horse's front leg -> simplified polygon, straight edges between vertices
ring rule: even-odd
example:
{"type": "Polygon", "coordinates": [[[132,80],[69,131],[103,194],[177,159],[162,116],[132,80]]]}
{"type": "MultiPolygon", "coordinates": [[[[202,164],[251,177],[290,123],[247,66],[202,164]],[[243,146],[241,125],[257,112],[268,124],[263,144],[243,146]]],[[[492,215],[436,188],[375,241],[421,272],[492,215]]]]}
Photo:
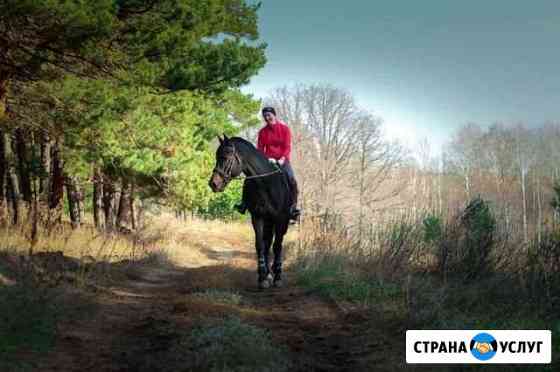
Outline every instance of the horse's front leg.
{"type": "Polygon", "coordinates": [[[267,288],[271,285],[268,280],[269,270],[266,254],[265,239],[265,224],[263,218],[257,217],[252,216],[252,222],[255,234],[255,245],[257,257],[258,271],[258,283],[260,288],[267,288]]]}
{"type": "Polygon", "coordinates": [[[284,235],[286,234],[288,227],[288,221],[283,222],[275,224],[275,235],[273,248],[274,256],[274,261],[272,269],[273,273],[273,282],[274,286],[279,287],[282,285],[282,247],[284,235]]]}
{"type": "Polygon", "coordinates": [[[264,224],[263,235],[264,250],[263,251],[267,273],[267,279],[272,279],[270,272],[271,272],[270,267],[270,250],[273,242],[274,232],[274,223],[269,220],[265,220],[264,224]]]}

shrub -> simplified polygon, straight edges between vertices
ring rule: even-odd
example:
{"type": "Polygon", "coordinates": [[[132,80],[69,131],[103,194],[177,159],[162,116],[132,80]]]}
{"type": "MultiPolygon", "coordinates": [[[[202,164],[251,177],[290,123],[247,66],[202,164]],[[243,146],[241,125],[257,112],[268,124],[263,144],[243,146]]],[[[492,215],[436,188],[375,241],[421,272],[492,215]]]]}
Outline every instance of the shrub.
{"type": "Polygon", "coordinates": [[[540,241],[535,240],[529,245],[528,262],[526,273],[526,282],[529,286],[529,290],[535,300],[540,300],[550,305],[552,305],[560,303],[560,231],[546,231],[543,235],[540,241]]]}
{"type": "Polygon", "coordinates": [[[425,217],[423,221],[424,235],[424,243],[433,243],[437,242],[441,239],[443,230],[442,226],[442,222],[441,218],[432,214],[425,217]]]}
{"type": "Polygon", "coordinates": [[[188,343],[194,353],[195,370],[216,371],[284,371],[289,369],[289,361],[285,348],[272,344],[269,331],[241,322],[239,318],[232,317],[213,325],[199,327],[193,330],[188,343]]]}
{"type": "Polygon", "coordinates": [[[454,218],[446,227],[445,233],[439,244],[439,266],[441,273],[445,276],[450,273],[462,275],[465,280],[469,280],[477,278],[489,272],[489,257],[495,244],[496,222],[487,202],[478,197],[469,202],[465,209],[454,218]]]}
{"type": "Polygon", "coordinates": [[[234,220],[243,218],[244,217],[235,211],[234,206],[241,202],[242,194],[242,182],[232,182],[222,193],[213,194],[207,206],[203,208],[202,207],[198,209],[198,213],[205,218],[213,219],[234,220]]]}

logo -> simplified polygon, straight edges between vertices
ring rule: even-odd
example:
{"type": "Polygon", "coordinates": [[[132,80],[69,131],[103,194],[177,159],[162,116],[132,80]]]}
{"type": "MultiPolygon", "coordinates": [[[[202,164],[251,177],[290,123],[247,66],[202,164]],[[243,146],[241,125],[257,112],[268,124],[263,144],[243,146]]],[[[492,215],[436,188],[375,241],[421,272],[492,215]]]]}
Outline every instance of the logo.
{"type": "Polygon", "coordinates": [[[410,364],[551,364],[552,354],[552,334],[550,330],[406,330],[406,361],[410,364]]]}
{"type": "Polygon", "coordinates": [[[474,336],[470,342],[470,350],[472,355],[479,360],[483,361],[487,361],[495,356],[498,349],[498,343],[495,338],[491,335],[487,333],[480,333],[474,336]]]}

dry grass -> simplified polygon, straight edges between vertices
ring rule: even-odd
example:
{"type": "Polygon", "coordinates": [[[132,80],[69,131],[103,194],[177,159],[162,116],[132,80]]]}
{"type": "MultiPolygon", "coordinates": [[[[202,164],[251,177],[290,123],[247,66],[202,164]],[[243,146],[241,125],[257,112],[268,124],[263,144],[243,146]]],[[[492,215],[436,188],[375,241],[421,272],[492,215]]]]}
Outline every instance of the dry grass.
{"type": "Polygon", "coordinates": [[[19,226],[0,229],[0,252],[8,252],[18,255],[25,255],[29,253],[52,252],[62,252],[65,256],[87,261],[112,263],[127,260],[141,260],[151,256],[155,253],[164,255],[177,266],[195,267],[215,263],[216,259],[211,258],[213,251],[230,250],[234,248],[246,247],[253,238],[252,228],[249,223],[212,221],[193,219],[181,221],[168,214],[149,216],[143,229],[135,233],[126,235],[114,234],[106,234],[86,225],[79,229],[74,230],[67,226],[62,226],[55,232],[50,234],[40,233],[37,243],[33,244],[19,226]]]}
{"type": "Polygon", "coordinates": [[[227,222],[212,220],[203,220],[195,218],[190,218],[186,220],[180,220],[168,214],[151,217],[150,222],[142,233],[142,240],[149,242],[159,249],[165,249],[170,260],[179,267],[198,267],[229,262],[235,255],[235,251],[252,252],[253,232],[249,222],[227,222]]]}

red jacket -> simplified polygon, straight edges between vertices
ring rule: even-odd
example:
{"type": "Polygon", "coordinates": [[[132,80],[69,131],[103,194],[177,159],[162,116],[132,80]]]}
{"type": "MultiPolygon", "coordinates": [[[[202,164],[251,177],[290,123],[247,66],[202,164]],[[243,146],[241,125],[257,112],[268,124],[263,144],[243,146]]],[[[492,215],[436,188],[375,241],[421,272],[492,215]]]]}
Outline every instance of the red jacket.
{"type": "Polygon", "coordinates": [[[279,159],[283,157],[289,161],[290,160],[291,144],[291,132],[288,126],[284,123],[280,121],[276,121],[276,123],[272,126],[268,124],[259,131],[258,138],[257,148],[269,158],[279,159]]]}

